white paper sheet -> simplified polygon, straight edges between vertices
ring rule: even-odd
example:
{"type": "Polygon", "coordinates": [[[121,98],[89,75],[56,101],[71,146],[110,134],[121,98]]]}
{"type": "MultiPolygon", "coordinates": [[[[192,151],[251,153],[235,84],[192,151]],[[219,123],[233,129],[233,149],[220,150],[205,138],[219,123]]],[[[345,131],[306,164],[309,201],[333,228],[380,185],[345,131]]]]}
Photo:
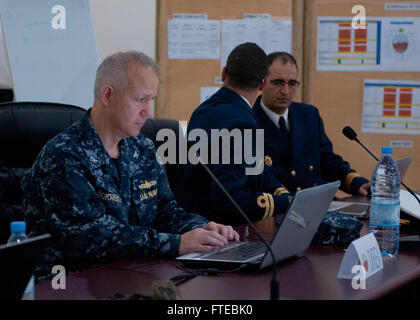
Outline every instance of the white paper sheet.
{"type": "MultiPolygon", "coordinates": [[[[420,219],[420,205],[419,203],[412,194],[405,190],[401,190],[400,193],[400,210],[418,219],[420,219]]],[[[416,194],[419,199],[420,195],[416,194]]]]}
{"type": "Polygon", "coordinates": [[[238,45],[245,42],[252,42],[258,45],[268,54],[277,51],[285,51],[291,53],[292,45],[292,21],[288,20],[276,20],[274,21],[266,19],[248,19],[234,20],[222,20],[221,26],[222,32],[221,68],[225,67],[228,56],[233,49],[238,45]]]}
{"type": "Polygon", "coordinates": [[[10,70],[9,61],[7,53],[5,39],[4,41],[3,29],[0,20],[0,88],[3,89],[12,89],[13,85],[10,70]]]}
{"type": "Polygon", "coordinates": [[[174,19],[168,20],[168,59],[220,59],[220,20],[182,19],[178,18],[174,19]]]}
{"type": "Polygon", "coordinates": [[[221,88],[219,87],[201,87],[200,98],[200,103],[201,103],[207,100],[215,93],[221,88]]]}

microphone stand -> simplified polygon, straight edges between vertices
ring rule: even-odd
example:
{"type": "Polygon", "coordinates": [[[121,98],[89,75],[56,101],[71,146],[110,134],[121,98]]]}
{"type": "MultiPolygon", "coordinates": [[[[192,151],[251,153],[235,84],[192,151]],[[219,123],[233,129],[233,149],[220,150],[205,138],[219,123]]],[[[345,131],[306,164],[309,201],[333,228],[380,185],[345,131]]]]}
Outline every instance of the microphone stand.
{"type": "Polygon", "coordinates": [[[271,285],[270,290],[270,296],[271,300],[279,300],[279,283],[277,279],[276,259],[272,250],[270,246],[262,236],[254,225],[236,202],[220,182],[218,178],[214,175],[208,167],[202,162],[201,158],[197,155],[197,158],[199,162],[224,193],[227,196],[231,203],[233,203],[236,208],[245,219],[255,232],[260,240],[263,242],[268,249],[271,255],[273,262],[273,269],[271,285]]]}
{"type": "Polygon", "coordinates": [[[366,147],[362,144],[358,138],[354,138],[354,140],[362,146],[376,161],[379,161],[379,159],[366,147]]]}

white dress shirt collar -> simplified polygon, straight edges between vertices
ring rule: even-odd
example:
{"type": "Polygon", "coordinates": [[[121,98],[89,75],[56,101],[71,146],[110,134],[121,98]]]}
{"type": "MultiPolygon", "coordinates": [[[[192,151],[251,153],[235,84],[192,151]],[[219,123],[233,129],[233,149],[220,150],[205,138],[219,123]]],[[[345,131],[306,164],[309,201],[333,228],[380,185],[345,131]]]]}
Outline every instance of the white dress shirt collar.
{"type": "Polygon", "coordinates": [[[252,108],[251,104],[249,102],[246,98],[239,94],[246,102],[250,108],[252,108]]]}
{"type": "Polygon", "coordinates": [[[284,117],[287,129],[290,130],[289,122],[288,121],[288,114],[289,108],[286,109],[283,115],[280,115],[267,108],[263,103],[262,98],[260,103],[262,108],[267,115],[273,122],[278,128],[279,126],[279,122],[280,116],[284,117]]]}

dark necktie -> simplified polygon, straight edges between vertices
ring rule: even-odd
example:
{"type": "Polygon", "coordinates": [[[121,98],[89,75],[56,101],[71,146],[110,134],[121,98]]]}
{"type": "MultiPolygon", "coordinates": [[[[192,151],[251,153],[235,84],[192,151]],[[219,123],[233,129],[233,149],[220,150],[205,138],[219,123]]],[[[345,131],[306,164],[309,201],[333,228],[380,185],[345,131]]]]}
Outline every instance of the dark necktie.
{"type": "Polygon", "coordinates": [[[288,136],[289,132],[286,126],[286,123],[284,117],[280,116],[279,120],[279,124],[280,130],[286,137],[288,136]]]}

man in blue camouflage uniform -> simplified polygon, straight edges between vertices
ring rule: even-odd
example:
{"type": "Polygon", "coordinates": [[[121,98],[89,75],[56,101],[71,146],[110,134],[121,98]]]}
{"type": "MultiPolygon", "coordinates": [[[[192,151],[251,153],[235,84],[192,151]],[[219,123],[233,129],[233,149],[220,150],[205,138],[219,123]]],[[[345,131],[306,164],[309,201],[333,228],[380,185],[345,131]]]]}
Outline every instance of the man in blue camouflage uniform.
{"type": "Polygon", "coordinates": [[[53,264],[62,264],[69,270],[81,269],[95,264],[129,258],[162,256],[171,257],[195,251],[208,251],[213,246],[222,246],[230,240],[239,240],[239,236],[231,227],[209,222],[199,215],[187,213],[177,204],[169,187],[164,167],[159,161],[152,141],[139,133],[147,117],[151,116],[151,102],[156,97],[158,85],[158,67],[152,59],[139,52],[119,52],[105,59],[98,69],[95,84],[95,100],[93,106],[81,120],[48,142],[39,155],[32,168],[24,178],[22,184],[24,199],[25,216],[31,236],[50,232],[53,238],[43,257],[43,264],[38,270],[38,274],[49,273],[53,264]]]}

